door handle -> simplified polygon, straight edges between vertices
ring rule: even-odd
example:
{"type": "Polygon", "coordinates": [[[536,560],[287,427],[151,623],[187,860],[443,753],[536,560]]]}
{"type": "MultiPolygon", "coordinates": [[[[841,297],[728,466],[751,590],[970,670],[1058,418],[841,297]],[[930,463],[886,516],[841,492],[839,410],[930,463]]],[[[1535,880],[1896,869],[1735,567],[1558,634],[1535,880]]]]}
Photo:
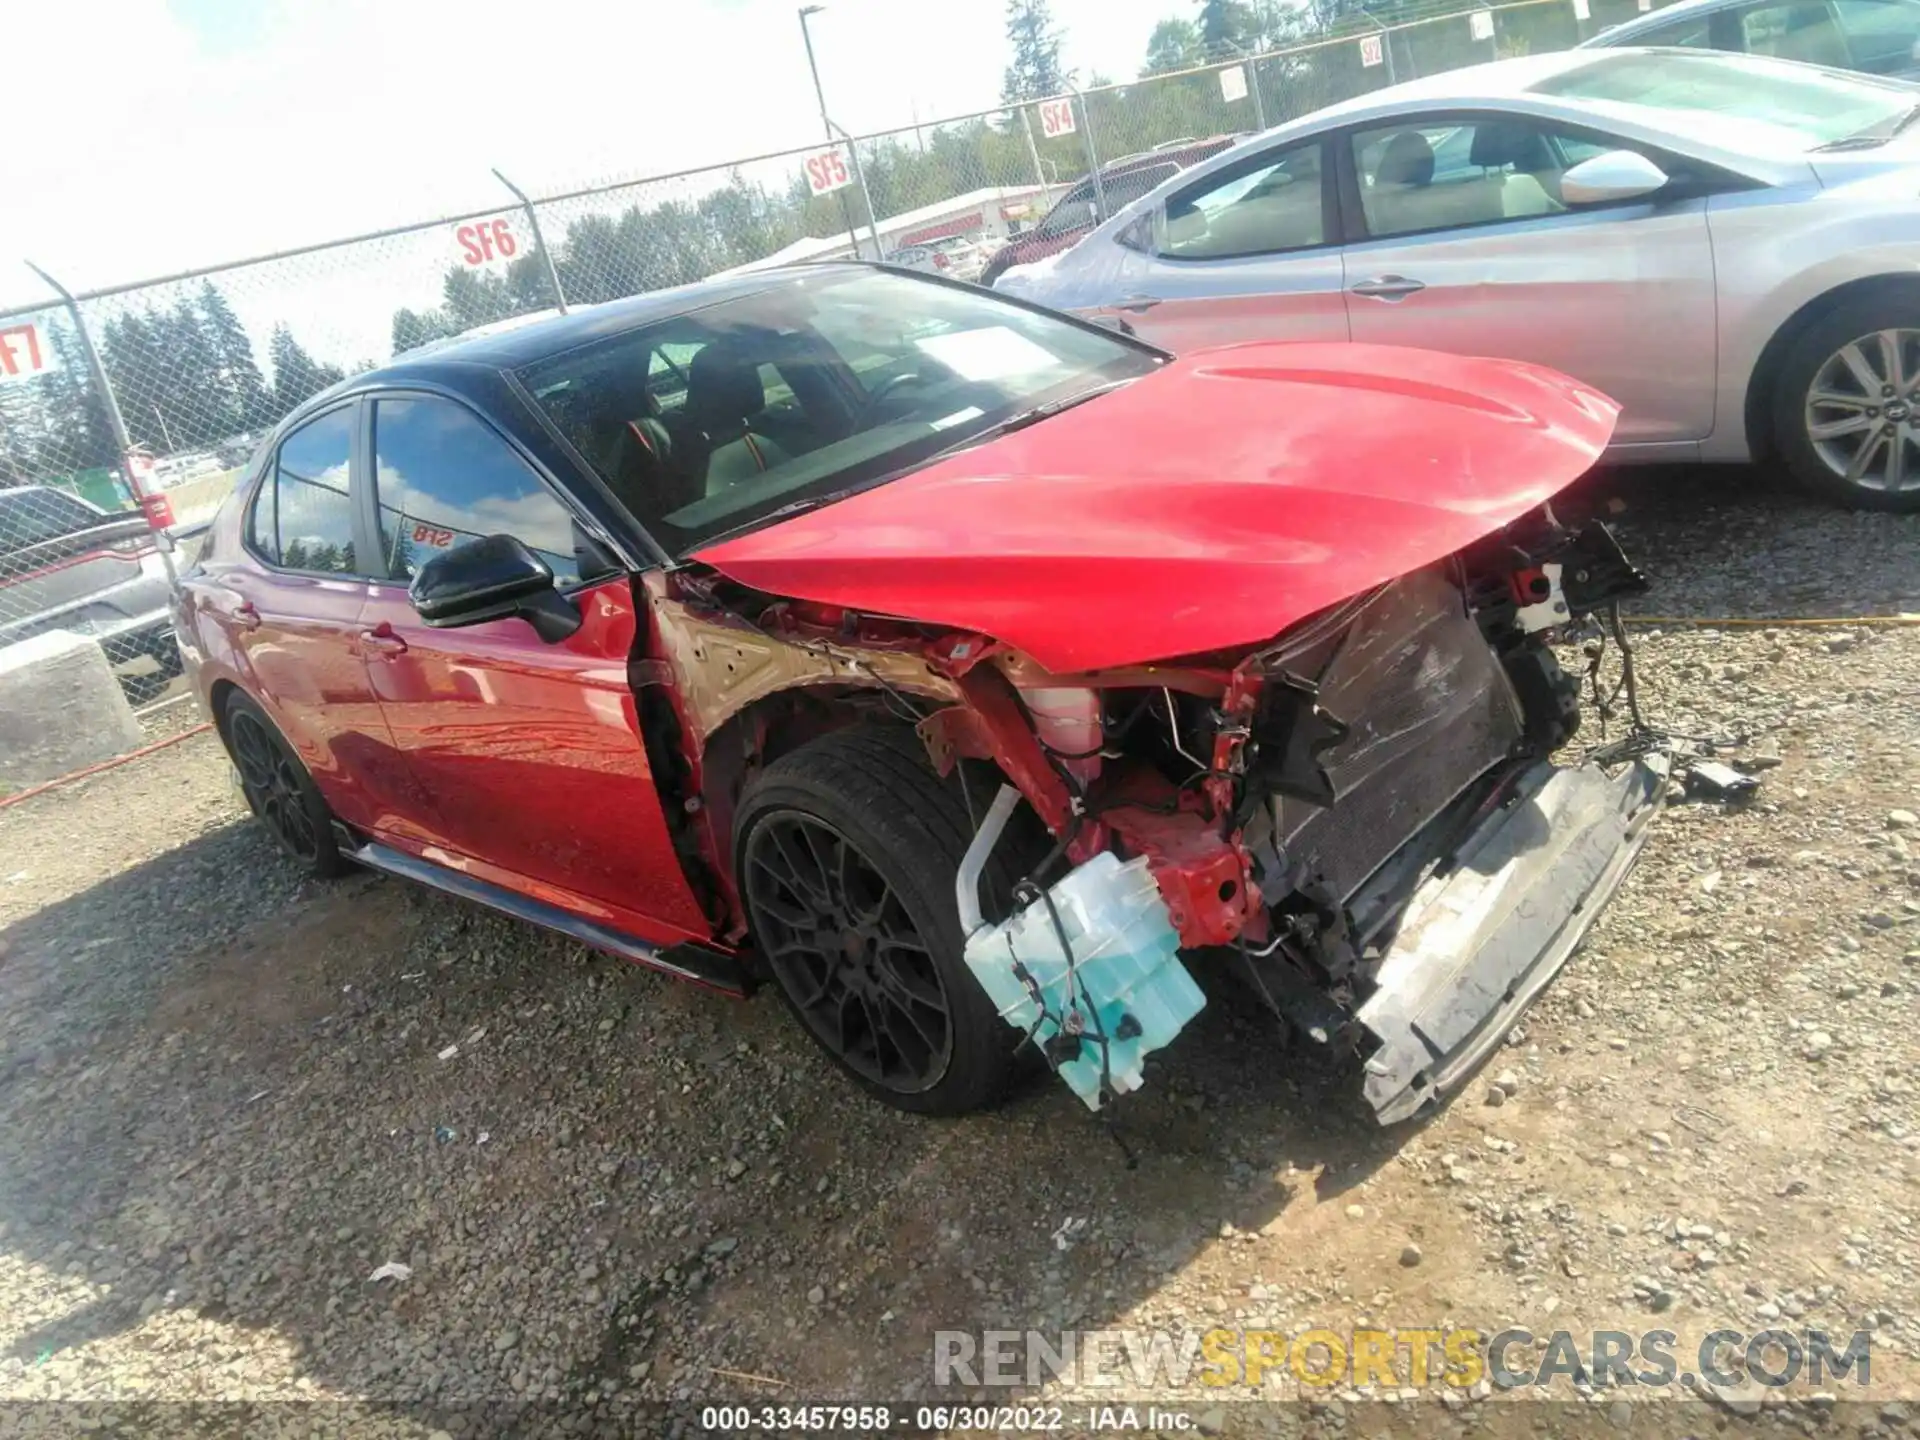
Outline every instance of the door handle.
{"type": "Polygon", "coordinates": [[[1114,308],[1135,313],[1142,313],[1162,303],[1161,297],[1143,294],[1136,294],[1125,297],[1116,303],[1114,308]]]}
{"type": "Polygon", "coordinates": [[[1362,280],[1349,288],[1352,294],[1389,301],[1396,301],[1427,288],[1423,282],[1395,274],[1390,274],[1362,280]]]}
{"type": "Polygon", "coordinates": [[[252,631],[259,629],[262,623],[261,617],[254,603],[249,600],[242,600],[234,609],[231,616],[233,624],[241,630],[252,631]]]}
{"type": "Polygon", "coordinates": [[[385,656],[397,656],[407,652],[408,647],[404,639],[394,632],[389,622],[381,621],[371,628],[360,631],[360,638],[365,649],[373,653],[385,656]]]}

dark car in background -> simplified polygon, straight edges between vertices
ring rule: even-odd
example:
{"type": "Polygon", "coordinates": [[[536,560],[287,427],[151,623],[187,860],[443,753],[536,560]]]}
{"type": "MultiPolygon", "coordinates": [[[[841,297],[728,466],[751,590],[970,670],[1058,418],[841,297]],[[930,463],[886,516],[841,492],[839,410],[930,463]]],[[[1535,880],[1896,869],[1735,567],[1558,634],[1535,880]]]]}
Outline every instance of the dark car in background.
{"type": "MultiPolygon", "coordinates": [[[[1008,269],[1034,262],[1067,249],[1094,228],[1098,222],[1095,181],[1089,176],[1074,184],[1033,229],[1008,241],[989,259],[978,281],[990,287],[1008,269]]],[[[1224,150],[1241,138],[1236,135],[1221,135],[1202,140],[1180,140],[1150,151],[1109,162],[1100,169],[1100,184],[1108,215],[1146,194],[1173,175],[1224,150]]]]}
{"type": "Polygon", "coordinates": [[[1583,43],[1583,48],[1665,46],[1767,56],[1911,81],[1920,75],[1920,0],[1684,0],[1677,4],[1614,27],[1583,43]]]}
{"type": "Polygon", "coordinates": [[[173,634],[168,575],[146,517],[139,509],[113,513],[62,489],[33,485],[0,490],[0,648],[54,630],[68,630],[97,640],[132,701],[144,700],[181,669],[173,634]]]}

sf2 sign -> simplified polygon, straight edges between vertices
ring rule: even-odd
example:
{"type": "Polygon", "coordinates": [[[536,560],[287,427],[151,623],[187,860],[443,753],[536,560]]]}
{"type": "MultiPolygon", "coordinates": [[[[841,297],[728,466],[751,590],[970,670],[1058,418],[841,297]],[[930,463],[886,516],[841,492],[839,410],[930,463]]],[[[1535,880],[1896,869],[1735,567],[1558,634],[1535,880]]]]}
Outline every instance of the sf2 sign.
{"type": "Polygon", "coordinates": [[[803,162],[812,195],[817,196],[835,192],[851,184],[852,176],[844,154],[839,146],[808,155],[803,162]]]}
{"type": "Polygon", "coordinates": [[[1077,126],[1071,97],[1040,102],[1039,110],[1044,137],[1051,138],[1075,133],[1077,126]]]}
{"type": "Polygon", "coordinates": [[[460,225],[454,233],[465,263],[471,266],[482,265],[496,259],[510,259],[517,254],[518,245],[509,221],[503,217],[488,221],[481,221],[460,225]]]}
{"type": "Polygon", "coordinates": [[[1381,35],[1375,34],[1362,37],[1359,42],[1359,46],[1362,66],[1370,68],[1382,65],[1384,56],[1381,35]]]}
{"type": "Polygon", "coordinates": [[[46,337],[32,321],[0,325],[0,384],[31,379],[51,369],[55,362],[46,337]]]}

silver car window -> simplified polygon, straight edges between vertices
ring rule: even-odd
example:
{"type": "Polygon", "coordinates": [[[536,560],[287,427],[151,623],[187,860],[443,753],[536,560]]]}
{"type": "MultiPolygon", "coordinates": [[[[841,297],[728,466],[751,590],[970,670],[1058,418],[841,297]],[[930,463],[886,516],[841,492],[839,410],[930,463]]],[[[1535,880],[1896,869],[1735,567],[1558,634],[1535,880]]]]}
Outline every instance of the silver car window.
{"type": "Polygon", "coordinates": [[[1851,66],[1851,55],[1832,8],[1822,0],[1791,0],[1787,3],[1756,5],[1742,12],[1740,18],[1743,46],[1747,53],[1843,69],[1851,66]]]}
{"type": "Polygon", "coordinates": [[[1212,260],[1303,249],[1325,244],[1322,166],[1322,147],[1318,141],[1269,158],[1254,168],[1239,167],[1168,198],[1154,249],[1164,258],[1179,260],[1212,260]]]}
{"type": "Polygon", "coordinates": [[[1560,193],[1561,176],[1569,165],[1596,152],[1592,141],[1559,134],[1549,127],[1514,118],[1434,119],[1421,122],[1356,131],[1350,138],[1360,182],[1361,203],[1368,233],[1378,238],[1556,215],[1568,209],[1560,193]]]}

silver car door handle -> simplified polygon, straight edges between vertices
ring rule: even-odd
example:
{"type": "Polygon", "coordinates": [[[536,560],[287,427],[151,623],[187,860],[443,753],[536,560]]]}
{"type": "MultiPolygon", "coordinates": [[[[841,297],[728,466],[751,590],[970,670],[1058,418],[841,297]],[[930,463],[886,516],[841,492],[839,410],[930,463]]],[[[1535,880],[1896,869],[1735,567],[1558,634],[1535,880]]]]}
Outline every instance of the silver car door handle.
{"type": "Polygon", "coordinates": [[[1141,314],[1162,302],[1160,297],[1142,294],[1136,294],[1125,297],[1116,303],[1114,308],[1141,314]]]}
{"type": "Polygon", "coordinates": [[[1392,301],[1418,292],[1426,288],[1424,282],[1393,274],[1368,278],[1349,287],[1352,294],[1392,301]]]}

